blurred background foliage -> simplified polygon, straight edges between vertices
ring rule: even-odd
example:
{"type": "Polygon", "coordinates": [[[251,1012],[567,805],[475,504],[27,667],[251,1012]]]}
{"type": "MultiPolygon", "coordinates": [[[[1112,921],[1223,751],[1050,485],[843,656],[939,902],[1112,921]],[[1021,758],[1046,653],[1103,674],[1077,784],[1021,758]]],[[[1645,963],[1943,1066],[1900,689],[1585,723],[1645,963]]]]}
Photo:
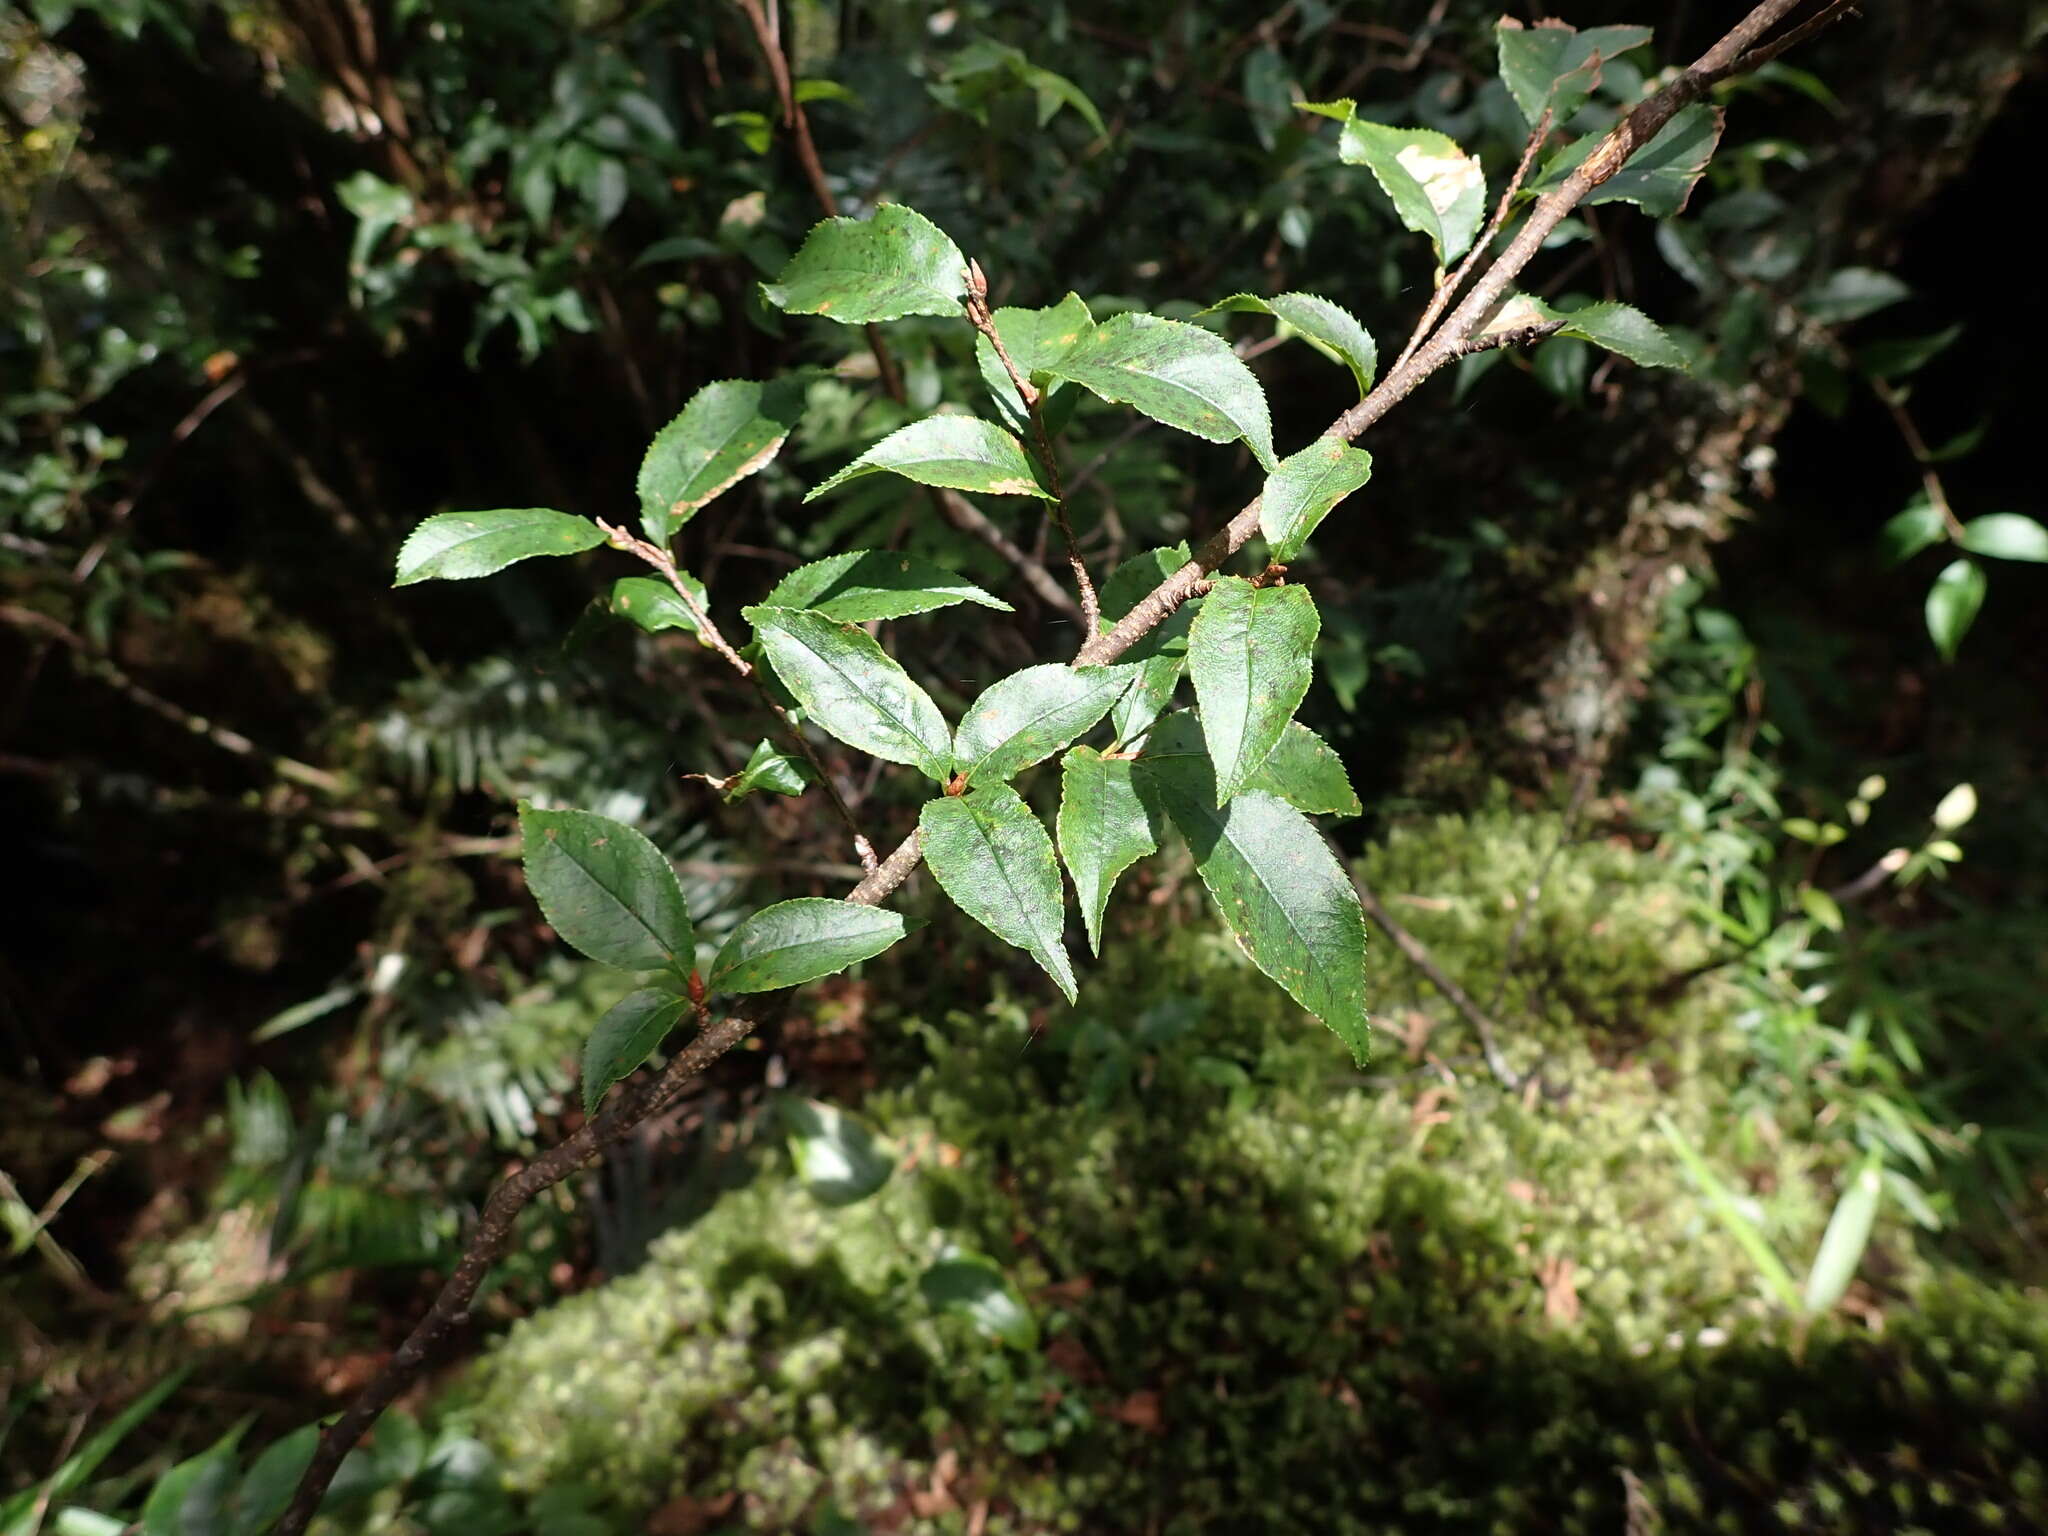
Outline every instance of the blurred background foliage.
{"type": "MultiPolygon", "coordinates": [[[[2048,571],[1996,557],[1974,625],[1922,610],[1947,560],[1940,517],[2041,512],[2031,381],[2044,294],[2015,223],[2047,122],[2039,5],[1970,0],[1928,26],[1904,0],[1876,0],[1814,47],[1728,89],[1724,145],[1684,215],[1656,225],[1612,204],[1572,219],[1535,273],[1546,297],[1623,297],[1670,325],[1700,361],[1689,378],[1635,371],[1568,339],[1475,360],[1374,431],[1375,485],[1301,564],[1326,621],[1310,718],[1343,753],[1368,812],[1334,833],[1382,904],[1468,999],[1458,1008],[1376,929],[1369,963],[1380,1055],[1361,1075],[1262,987],[1169,871],[1111,911],[1122,941],[1075,1013],[956,923],[927,934],[940,953],[819,987],[672,1115],[530,1216],[469,1340],[483,1358],[406,1406],[348,1471],[336,1531],[1275,1529],[2031,1529],[2048,1520],[2045,1316],[2048,571]],[[1871,1238],[1826,1306],[1788,1309],[1765,1270],[1803,1275],[1864,1168],[1883,1190],[1871,1238]],[[873,1135],[887,1183],[843,1209],[805,1185],[813,1139],[850,1158],[873,1135]]],[[[423,1307],[492,1178],[575,1123],[574,1048],[616,985],[556,947],[521,889],[511,805],[533,794],[634,822],[665,846],[713,940],[751,903],[845,889],[849,853],[811,800],[717,797],[759,733],[748,698],[677,633],[648,637],[607,613],[608,564],[547,562],[421,601],[386,589],[402,531],[440,509],[537,505],[617,516],[647,438],[707,381],[821,367],[783,457],[688,526],[679,553],[727,608],[828,549],[877,544],[923,552],[1018,603],[1015,623],[934,615],[924,666],[949,709],[1067,633],[984,545],[881,476],[815,509],[800,495],[888,429],[980,389],[960,326],[892,326],[900,403],[855,335],[789,322],[755,297],[817,216],[765,64],[738,9],[712,0],[34,0],[0,14],[0,775],[16,901],[0,976],[1,1530],[121,1530],[184,1457],[260,1506],[264,1447],[362,1382],[423,1307]]],[[[1369,184],[1293,100],[1356,96],[1369,116],[1451,132],[1500,176],[1522,139],[1478,3],[786,0],[776,18],[842,210],[913,203],[982,262],[998,301],[1191,314],[1233,291],[1328,293],[1397,347],[1430,280],[1369,184]]],[[[1213,527],[1257,488],[1257,467],[1084,402],[1068,432],[1071,503],[1094,568],[1213,527]]],[[[1343,371],[1241,319],[1213,319],[1254,359],[1285,437],[1317,431],[1346,401],[1343,371]]],[[[1715,7],[1588,3],[1567,20],[1653,24],[1653,49],[1609,66],[1588,122],[1719,32],[1715,7]]],[[[852,778],[848,798],[893,842],[914,809],[892,778],[852,778]]],[[[1045,530],[992,503],[1009,537],[1042,557],[1045,530]]]]}

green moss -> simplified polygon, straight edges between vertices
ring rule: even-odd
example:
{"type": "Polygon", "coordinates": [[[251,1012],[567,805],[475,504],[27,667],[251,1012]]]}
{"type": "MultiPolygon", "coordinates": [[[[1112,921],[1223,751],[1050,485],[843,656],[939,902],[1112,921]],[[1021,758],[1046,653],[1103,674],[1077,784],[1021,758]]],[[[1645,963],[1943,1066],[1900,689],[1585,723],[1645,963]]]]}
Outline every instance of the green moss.
{"type": "MultiPolygon", "coordinates": [[[[974,1500],[990,1500],[989,1529],[1614,1531],[1633,1496],[1684,1527],[1831,1529],[1957,1514],[2024,1482],[1984,1436],[1991,1423],[2020,1445],[2042,1443],[2044,1315],[2036,1297],[1923,1275],[1889,1226],[1878,1244],[1917,1296],[1880,1339],[1852,1324],[1823,1323],[1797,1345],[1762,1301],[1751,1265],[1708,1215],[1652,1123],[1672,1113],[1735,1184],[1773,1191],[1763,1210],[1782,1252],[1810,1255],[1826,1215],[1807,1152],[1787,1146],[1770,1167],[1733,1166],[1709,1131],[1737,1065],[1709,1007],[1661,1003],[1658,982],[1705,952],[1677,902],[1628,848],[1597,841],[1557,857],[1499,1014],[1533,1023],[1509,1042],[1544,1090],[1507,1095],[1481,1072],[1432,1068],[1387,1039],[1367,1073],[1254,972],[1229,940],[1199,926],[1112,950],[1069,1016],[1007,998],[940,1018],[869,1016],[878,1052],[910,1064],[863,1112],[918,1158],[867,1203],[827,1210],[802,1192],[779,1145],[756,1149],[753,1178],[690,1227],[656,1240],[644,1268],[523,1323],[476,1369],[461,1395],[524,1487],[576,1480],[608,1489],[626,1518],[677,1494],[741,1493],[734,1516],[755,1530],[797,1529],[827,1504],[913,1532],[960,1529],[974,1500]],[[949,1242],[996,1256],[1038,1312],[1044,1349],[1017,1356],[924,1309],[915,1276],[949,1242]],[[905,1501],[943,1469],[954,1499],[918,1513],[905,1501]],[[1908,1476],[1890,1453],[1902,1444],[1923,1459],[1908,1476]]],[[[1509,923],[1500,895],[1522,891],[1555,841],[1556,822],[1495,812],[1395,834],[1368,873],[1461,977],[1495,975],[1509,923]]],[[[1423,983],[1376,955],[1380,1016],[1419,1014],[1440,1057],[1461,1027],[1423,983]]]]}

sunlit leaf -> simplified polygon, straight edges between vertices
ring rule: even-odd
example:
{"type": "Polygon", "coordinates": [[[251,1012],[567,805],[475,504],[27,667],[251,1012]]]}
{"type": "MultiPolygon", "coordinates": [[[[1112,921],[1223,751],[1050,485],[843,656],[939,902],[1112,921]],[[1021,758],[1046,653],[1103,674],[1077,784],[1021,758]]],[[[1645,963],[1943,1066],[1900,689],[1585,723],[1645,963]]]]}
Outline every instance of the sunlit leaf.
{"type": "Polygon", "coordinates": [[[986,494],[1031,496],[1049,500],[1054,499],[1039,481],[1035,465],[1021,443],[1003,428],[975,417],[942,414],[905,426],[878,443],[804,497],[807,503],[851,481],[874,473],[893,472],[921,484],[986,494]]]}
{"type": "Polygon", "coordinates": [[[885,550],[856,550],[829,556],[789,572],[763,599],[763,606],[810,610],[842,622],[859,623],[903,617],[966,602],[1009,613],[1013,606],[920,555],[885,550]]]}
{"type": "Polygon", "coordinates": [[[1060,853],[1073,880],[1091,949],[1100,953],[1102,916],[1116,881],[1137,860],[1157,850],[1157,840],[1149,814],[1132,782],[1133,766],[1129,759],[1107,758],[1086,746],[1070,749],[1062,763],[1062,795],[1056,826],[1060,853]]]}
{"type": "Polygon", "coordinates": [[[492,574],[528,557],[576,554],[604,544],[606,536],[592,521],[550,510],[531,508],[438,514],[422,521],[405,541],[398,554],[394,586],[404,586],[431,579],[468,579],[492,574]]]}
{"type": "Polygon", "coordinates": [[[762,605],[745,610],[778,679],[802,705],[809,718],[837,739],[883,760],[915,766],[934,779],[943,780],[950,770],[951,735],[934,701],[873,638],[858,628],[814,612],[762,605]]]}
{"type": "Polygon", "coordinates": [[[779,902],[747,916],[726,940],[713,963],[709,984],[714,991],[752,993],[799,985],[830,975],[891,948],[909,929],[902,915],[877,907],[830,899],[805,897],[779,902]]]}
{"type": "Polygon", "coordinates": [[[1318,524],[1336,505],[1368,482],[1372,468],[1371,455],[1334,437],[1324,437],[1281,462],[1267,478],[1261,497],[1260,524],[1274,560],[1285,564],[1296,557],[1318,524]]]}
{"type": "Polygon", "coordinates": [[[692,397],[680,414],[657,434],[642,461],[636,483],[645,532],[656,544],[666,544],[680,526],[720,493],[770,463],[803,413],[809,376],[797,374],[766,382],[731,380],[709,384],[692,397]]]}
{"type": "Polygon", "coordinates": [[[959,316],[966,289],[967,262],[953,241],[922,215],[902,205],[884,204],[867,221],[835,216],[816,225],[775,282],[761,286],[767,302],[791,313],[820,315],[848,325],[893,320],[909,315],[959,316]]]}
{"type": "Polygon", "coordinates": [[[1046,370],[1054,376],[1076,382],[1107,401],[1129,405],[1157,421],[1212,442],[1245,441],[1263,466],[1274,464],[1269,408],[1258,381],[1225,339],[1200,327],[1140,313],[1117,315],[1085,336],[1046,370]]]}
{"type": "Polygon", "coordinates": [[[562,940],[591,958],[626,970],[647,971],[669,968],[686,977],[694,964],[694,931],[673,868],[655,845],[633,828],[600,816],[575,810],[544,810],[522,801],[519,812],[526,880],[546,920],[562,940]]]}
{"type": "Polygon", "coordinates": [[[1064,908],[1063,891],[1051,839],[1035,815],[1008,785],[997,783],[927,802],[919,816],[924,856],[940,886],[961,910],[1005,941],[1028,952],[1053,979],[1070,1003],[1076,999],[1076,979],[1063,944],[1064,908]]]}
{"type": "Polygon", "coordinates": [[[974,785],[1004,780],[1058,752],[1098,723],[1136,678],[1135,665],[1076,668],[1056,663],[1026,668],[991,685],[963,712],[954,740],[954,769],[974,785]]]}
{"type": "Polygon", "coordinates": [[[1309,688],[1314,645],[1321,625],[1308,589],[1297,586],[1257,587],[1242,577],[1217,578],[1189,632],[1189,669],[1201,710],[1202,727],[1215,768],[1218,803],[1227,803],[1249,780],[1278,741],[1309,688]]]}

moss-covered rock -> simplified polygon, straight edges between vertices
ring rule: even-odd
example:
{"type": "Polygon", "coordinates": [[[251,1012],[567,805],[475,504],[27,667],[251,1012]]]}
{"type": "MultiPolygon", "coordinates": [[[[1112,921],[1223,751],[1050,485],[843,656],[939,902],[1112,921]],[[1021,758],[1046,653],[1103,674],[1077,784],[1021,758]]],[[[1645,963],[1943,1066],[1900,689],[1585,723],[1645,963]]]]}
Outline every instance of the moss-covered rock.
{"type": "MultiPolygon", "coordinates": [[[[1704,953],[1679,904],[1626,847],[1595,841],[1557,855],[1500,1006],[1503,1018],[1535,1021],[1510,1044],[1542,1086],[1515,1094],[1450,1065],[1453,1024],[1425,985],[1376,958],[1382,1017],[1415,1014],[1364,1073],[1211,930],[1113,949],[1074,1013],[1035,1031],[1032,1011],[1012,998],[938,1018],[869,1016],[916,1069],[863,1106],[903,1159],[878,1196],[835,1210],[806,1195],[778,1144],[756,1147],[753,1178],[691,1226],[657,1240],[644,1268],[524,1322],[475,1371],[459,1395],[520,1483],[593,1482],[630,1518],[670,1497],[739,1494],[731,1518],[758,1530],[804,1530],[827,1506],[887,1530],[964,1531],[986,1500],[986,1530],[1615,1530],[1652,1509],[1674,1529],[2025,1528],[2043,1493],[2045,1313],[2037,1297],[1921,1274],[1894,1232],[1879,1230],[1894,1290],[1802,1340],[1767,1309],[1748,1260],[1708,1214],[1653,1124],[1668,1112],[1707,1150],[1734,1060],[1707,1007],[1660,1007],[1658,981],[1704,953]],[[951,1243],[996,1257],[1038,1314],[1041,1348],[1011,1351],[924,1305],[915,1279],[951,1243]]],[[[1368,865],[1383,899],[1401,896],[1444,963],[1483,988],[1499,970],[1510,910],[1556,842],[1556,823],[1499,812],[1399,833],[1368,865]]],[[[1772,1239],[1797,1262],[1811,1253],[1829,1204],[1805,1152],[1790,1146],[1770,1169],[1721,1168],[1756,1191],[1772,1239]]]]}

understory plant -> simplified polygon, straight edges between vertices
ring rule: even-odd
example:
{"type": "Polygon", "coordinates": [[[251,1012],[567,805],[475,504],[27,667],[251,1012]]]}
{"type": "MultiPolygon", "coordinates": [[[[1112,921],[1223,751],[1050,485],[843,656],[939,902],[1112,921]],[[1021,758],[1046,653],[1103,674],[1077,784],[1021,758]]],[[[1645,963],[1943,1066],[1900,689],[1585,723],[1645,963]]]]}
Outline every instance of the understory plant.
{"type": "MultiPolygon", "coordinates": [[[[1341,760],[1294,715],[1311,684],[1320,615],[1296,574],[1322,521],[1368,485],[1374,464],[1354,441],[1439,370],[1484,353],[1560,338],[1606,349],[1640,366],[1685,368],[1688,350],[1626,304],[1552,305],[1520,285],[1523,273],[1576,208],[1627,201],[1659,219],[1679,212],[1721,137],[1711,89],[1778,56],[1849,9],[1833,0],[1787,29],[1802,0],[1765,0],[1693,64],[1615,102],[1602,72],[1650,40],[1647,28],[1498,24],[1499,77],[1530,131],[1517,165],[1493,171],[1442,132],[1373,122],[1350,100],[1296,105],[1338,125],[1338,158],[1364,167],[1430,256],[1431,298],[1384,370],[1378,343],[1342,305],[1317,293],[1228,294],[1186,320],[1132,310],[1098,316],[1073,292],[1039,307],[996,306],[980,264],[916,209],[884,203],[866,220],[838,217],[822,175],[810,178],[827,215],[758,298],[768,310],[866,328],[878,380],[894,377],[883,326],[920,316],[966,326],[987,392],[983,415],[953,404],[892,432],[809,492],[812,500],[881,474],[907,481],[997,551],[1041,598],[1046,575],[967,495],[1043,509],[1064,548],[1073,591],[1047,607],[1079,615],[1080,644],[1008,672],[948,716],[936,667],[905,667],[918,616],[963,603],[1004,610],[1009,601],[927,560],[887,548],[847,548],[791,572],[767,591],[715,595],[671,553],[676,532],[724,492],[769,464],[803,424],[816,376],[724,380],[702,389],[651,444],[637,479],[637,519],[528,507],[430,516],[398,551],[397,585],[485,576],[527,559],[614,549],[646,569],[611,586],[609,613],[648,631],[683,630],[753,688],[767,732],[743,762],[692,764],[727,797],[818,792],[831,803],[864,873],[842,901],[803,895],[744,915],[692,913],[673,866],[640,831],[591,811],[528,800],[519,808],[527,882],[554,933],[587,956],[639,979],[583,1046],[584,1125],[493,1192],[449,1281],[392,1359],[319,1439],[278,1530],[304,1532],[349,1451],[466,1314],[525,1205],[677,1096],[776,1007],[778,996],[912,941],[913,919],[884,905],[921,862],[964,914],[1029,956],[1070,1003],[1080,982],[1066,944],[1065,865],[1090,948],[1100,949],[1107,903],[1124,873],[1179,838],[1228,929],[1255,965],[1364,1063],[1368,1046],[1364,912],[1352,882],[1311,818],[1358,808],[1341,760]],[[1084,394],[1257,462],[1263,490],[1202,541],[1147,551],[1096,579],[1071,526],[1060,449],[1062,427],[1084,394]],[[1359,398],[1308,444],[1277,444],[1261,382],[1221,329],[1237,314],[1263,317],[1349,371],[1359,398]],[[915,827],[879,855],[846,794],[824,741],[926,780],[915,827]],[[714,953],[698,942],[697,921],[715,915],[726,935],[714,953]]],[[[1071,631],[1048,622],[1047,650],[1071,631]]]]}

